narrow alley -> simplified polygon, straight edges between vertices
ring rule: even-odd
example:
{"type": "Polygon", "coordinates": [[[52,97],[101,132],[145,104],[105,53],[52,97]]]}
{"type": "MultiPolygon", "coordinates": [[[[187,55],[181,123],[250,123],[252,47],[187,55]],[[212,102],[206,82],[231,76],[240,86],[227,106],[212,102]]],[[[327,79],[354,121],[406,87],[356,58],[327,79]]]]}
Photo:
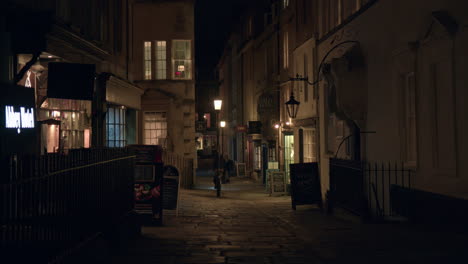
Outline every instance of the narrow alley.
{"type": "Polygon", "coordinates": [[[147,226],[142,228],[142,236],[112,257],[112,263],[120,264],[127,263],[278,263],[406,263],[412,262],[423,263],[461,263],[468,259],[468,255],[465,249],[468,242],[467,235],[410,228],[402,225],[380,225],[362,224],[350,218],[324,215],[316,206],[298,206],[297,211],[291,209],[290,196],[272,197],[266,194],[263,187],[246,180],[234,178],[230,184],[223,185],[222,198],[217,198],[214,190],[207,189],[208,179],[202,180],[201,189],[181,191],[179,216],[165,216],[163,227],[147,226]]]}

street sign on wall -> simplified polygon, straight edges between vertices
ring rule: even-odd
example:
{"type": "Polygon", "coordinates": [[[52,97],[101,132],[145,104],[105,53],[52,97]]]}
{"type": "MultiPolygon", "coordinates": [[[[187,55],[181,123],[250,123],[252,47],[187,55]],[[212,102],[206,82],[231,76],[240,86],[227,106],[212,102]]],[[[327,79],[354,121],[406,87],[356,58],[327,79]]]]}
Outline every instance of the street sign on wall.
{"type": "Polygon", "coordinates": [[[248,128],[247,130],[247,126],[243,125],[238,125],[236,128],[237,132],[245,132],[243,133],[247,132],[248,128]]]}

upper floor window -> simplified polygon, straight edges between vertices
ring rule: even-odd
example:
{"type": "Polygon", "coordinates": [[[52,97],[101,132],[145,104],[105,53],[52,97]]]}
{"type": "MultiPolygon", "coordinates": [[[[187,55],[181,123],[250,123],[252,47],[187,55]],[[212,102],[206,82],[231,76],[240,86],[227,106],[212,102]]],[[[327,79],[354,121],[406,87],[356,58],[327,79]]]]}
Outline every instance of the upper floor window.
{"type": "Polygon", "coordinates": [[[166,41],[156,41],[156,79],[160,80],[162,79],[166,79],[167,77],[167,68],[166,45],[166,41]]]}
{"type": "Polygon", "coordinates": [[[403,76],[403,88],[402,92],[403,112],[403,127],[405,147],[405,153],[404,151],[405,160],[408,165],[415,166],[417,161],[417,134],[416,111],[416,93],[415,76],[413,71],[403,76]]]}
{"type": "Polygon", "coordinates": [[[282,0],[282,8],[284,9],[288,7],[289,5],[289,0],[282,0]]]}
{"type": "Polygon", "coordinates": [[[145,41],[144,44],[144,79],[147,80],[151,80],[152,78],[152,42],[150,41],[145,41]]]}
{"type": "Polygon", "coordinates": [[[289,66],[289,42],[288,31],[285,31],[283,35],[283,68],[287,69],[289,66]]]}
{"type": "Polygon", "coordinates": [[[191,79],[191,66],[192,62],[191,57],[191,40],[173,40],[172,51],[172,79],[178,79],[187,80],[191,79]]]}

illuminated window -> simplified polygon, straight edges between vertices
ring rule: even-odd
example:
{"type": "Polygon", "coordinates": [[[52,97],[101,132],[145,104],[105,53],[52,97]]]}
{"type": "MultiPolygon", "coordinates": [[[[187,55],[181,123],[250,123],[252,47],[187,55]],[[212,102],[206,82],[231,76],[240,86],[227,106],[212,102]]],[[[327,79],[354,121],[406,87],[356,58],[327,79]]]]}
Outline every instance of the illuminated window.
{"type": "Polygon", "coordinates": [[[316,139],[315,129],[304,129],[303,132],[303,142],[304,148],[303,153],[304,157],[304,162],[317,162],[316,139]]]}
{"type": "Polygon", "coordinates": [[[125,147],[126,143],[126,133],[125,129],[126,125],[125,109],[121,107],[109,107],[106,116],[106,122],[107,136],[106,141],[108,147],[125,147]]]}
{"type": "Polygon", "coordinates": [[[173,73],[172,75],[173,79],[184,79],[186,80],[191,79],[191,40],[173,40],[172,53],[172,69],[173,73]]]}
{"type": "Polygon", "coordinates": [[[289,44],[288,33],[286,30],[283,35],[283,68],[287,69],[289,66],[289,44]]]}
{"type": "Polygon", "coordinates": [[[144,112],[144,144],[151,145],[160,145],[164,150],[167,146],[167,121],[165,112],[144,112]]]}
{"type": "Polygon", "coordinates": [[[152,52],[151,47],[152,49],[152,43],[149,41],[145,41],[144,44],[144,79],[147,80],[151,80],[152,78],[152,52]]]}
{"type": "Polygon", "coordinates": [[[282,5],[283,9],[287,8],[289,5],[289,0],[282,0],[282,5]]]}
{"type": "Polygon", "coordinates": [[[167,77],[167,70],[166,45],[166,41],[156,41],[156,79],[160,79],[159,80],[168,78],[167,77]]]}

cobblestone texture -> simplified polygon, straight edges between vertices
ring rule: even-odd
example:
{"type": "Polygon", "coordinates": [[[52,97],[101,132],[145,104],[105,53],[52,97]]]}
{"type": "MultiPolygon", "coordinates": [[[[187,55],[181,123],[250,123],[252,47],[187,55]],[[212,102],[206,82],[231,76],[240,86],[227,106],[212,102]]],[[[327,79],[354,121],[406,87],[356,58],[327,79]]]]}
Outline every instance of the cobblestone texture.
{"type": "Polygon", "coordinates": [[[147,226],[143,228],[141,237],[135,241],[126,249],[114,254],[111,263],[181,263],[185,264],[218,263],[240,264],[245,263],[291,263],[295,264],[308,263],[430,263],[468,263],[467,250],[468,240],[465,234],[449,233],[416,229],[400,225],[366,225],[321,214],[316,206],[298,206],[297,211],[291,210],[290,197],[270,197],[258,186],[233,179],[228,191],[223,191],[221,198],[216,198],[215,190],[182,190],[180,198],[179,216],[164,216],[164,226],[147,226]]]}

